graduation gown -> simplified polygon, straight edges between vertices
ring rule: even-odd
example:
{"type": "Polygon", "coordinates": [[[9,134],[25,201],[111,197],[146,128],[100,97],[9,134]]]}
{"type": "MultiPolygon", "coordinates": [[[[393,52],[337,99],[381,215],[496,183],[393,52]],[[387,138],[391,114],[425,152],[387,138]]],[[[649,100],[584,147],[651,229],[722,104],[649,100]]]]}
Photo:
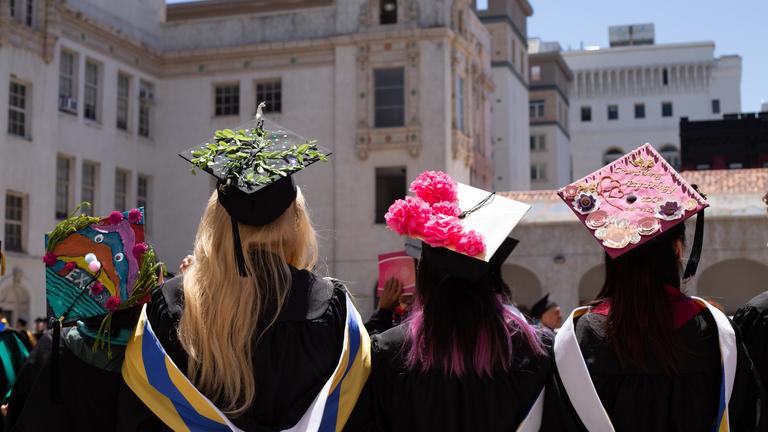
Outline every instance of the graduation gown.
{"type": "MultiPolygon", "coordinates": [[[[253,369],[256,385],[256,397],[251,407],[243,415],[230,419],[237,427],[246,431],[277,431],[293,427],[301,418],[336,368],[341,353],[345,326],[346,303],[345,288],[339,283],[315,283],[317,278],[312,272],[292,269],[292,284],[286,301],[276,321],[262,336],[259,342],[253,349],[253,369]]],[[[147,315],[156,335],[166,352],[182,372],[186,373],[188,358],[178,339],[177,327],[184,309],[182,278],[177,277],[165,283],[154,295],[148,309],[147,315]]],[[[221,317],[221,319],[237,319],[237,317],[221,317]]]]}
{"type": "MultiPolygon", "coordinates": [[[[60,344],[58,364],[59,387],[61,395],[59,401],[54,403],[51,396],[52,383],[51,334],[46,332],[33,351],[18,377],[9,402],[6,430],[15,431],[131,431],[163,431],[168,430],[144,405],[123,382],[119,367],[104,369],[105,365],[93,366],[94,360],[100,357],[104,361],[105,354],[91,352],[92,340],[74,338],[68,332],[77,331],[72,328],[62,329],[62,340],[60,344]],[[64,340],[73,341],[68,345],[64,340]]],[[[119,365],[122,361],[122,349],[113,344],[111,365],[119,365]]]]}
{"type": "MultiPolygon", "coordinates": [[[[547,381],[552,370],[551,357],[539,357],[532,352],[519,334],[513,335],[513,349],[514,357],[507,372],[497,371],[492,378],[478,376],[470,372],[461,377],[447,377],[437,370],[424,373],[409,370],[405,367],[402,347],[405,340],[405,323],[372,337],[373,366],[367,385],[345,431],[440,431],[444,432],[463,431],[514,431],[525,418],[547,381]]],[[[551,334],[546,332],[545,345],[551,345],[551,334]]]]}
{"type": "MultiPolygon", "coordinates": [[[[711,432],[715,425],[719,406],[722,372],[717,327],[713,316],[678,291],[674,303],[676,332],[672,343],[680,357],[677,373],[672,376],[665,375],[661,364],[648,352],[647,372],[628,365],[622,365],[606,336],[607,310],[599,306],[576,320],[574,331],[582,355],[597,394],[616,431],[711,432]]],[[[728,406],[731,431],[758,431],[759,413],[763,402],[761,386],[755,377],[753,365],[737,333],[738,358],[732,395],[728,406]]],[[[586,431],[571,403],[571,395],[567,394],[555,365],[555,373],[547,386],[542,431],[586,431]]]]}
{"type": "Polygon", "coordinates": [[[768,381],[768,290],[758,295],[752,299],[743,307],[738,310],[734,316],[733,320],[739,329],[745,346],[761,379],[764,389],[768,381]]]}

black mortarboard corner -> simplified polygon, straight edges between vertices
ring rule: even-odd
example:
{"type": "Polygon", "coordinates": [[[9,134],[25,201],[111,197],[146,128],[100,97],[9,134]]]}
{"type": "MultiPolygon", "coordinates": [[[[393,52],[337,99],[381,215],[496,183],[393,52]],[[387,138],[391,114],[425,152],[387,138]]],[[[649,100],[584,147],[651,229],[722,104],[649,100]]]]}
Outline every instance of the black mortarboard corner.
{"type": "Polygon", "coordinates": [[[551,308],[557,306],[556,302],[551,302],[549,299],[550,294],[548,293],[531,307],[530,316],[536,319],[540,320],[544,313],[551,308]]]}
{"type": "Polygon", "coordinates": [[[480,260],[442,247],[433,247],[422,241],[422,258],[428,261],[442,272],[451,276],[473,282],[478,281],[490,273],[494,278],[496,273],[500,273],[501,267],[507,258],[518,244],[518,240],[507,237],[493,254],[489,261],[480,260]]]}
{"type": "Polygon", "coordinates": [[[260,105],[255,119],[233,129],[218,130],[211,140],[182,152],[180,156],[196,167],[214,176],[217,180],[218,201],[231,217],[235,259],[241,277],[248,277],[239,232],[238,223],[254,226],[267,225],[281,216],[295,200],[297,191],[292,175],[320,160],[326,161],[330,151],[318,146],[314,140],[309,140],[275,123],[262,119],[260,105]]]}

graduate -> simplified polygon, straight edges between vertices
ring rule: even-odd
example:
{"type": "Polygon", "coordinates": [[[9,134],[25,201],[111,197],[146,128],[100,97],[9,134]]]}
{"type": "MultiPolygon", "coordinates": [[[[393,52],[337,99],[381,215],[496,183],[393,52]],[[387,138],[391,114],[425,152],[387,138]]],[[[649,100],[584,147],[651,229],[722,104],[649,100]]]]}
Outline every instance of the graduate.
{"type": "Polygon", "coordinates": [[[195,167],[215,176],[218,183],[206,206],[195,238],[193,259],[180,275],[164,284],[143,313],[129,346],[122,374],[133,391],[171,430],[330,431],[342,429],[370,371],[370,343],[362,322],[341,282],[320,277],[312,271],[317,255],[317,240],[302,193],[292,175],[317,161],[327,160],[328,150],[279,126],[259,119],[237,128],[217,131],[211,141],[181,154],[195,167]]]}
{"type": "Polygon", "coordinates": [[[592,305],[575,310],[565,321],[556,336],[554,345],[556,373],[547,390],[542,431],[664,431],[671,432],[750,431],[763,430],[760,415],[765,412],[762,392],[750,359],[733,325],[723,313],[700,298],[687,296],[681,289],[684,281],[695,274],[703,242],[703,211],[708,205],[704,197],[681,177],[648,143],[614,162],[559,191],[560,196],[605,250],[605,283],[592,305]],[[686,241],[685,220],[696,215],[696,222],[690,256],[683,271],[682,263],[686,241]]]}
{"type": "Polygon", "coordinates": [[[548,293],[531,307],[530,315],[536,323],[538,323],[552,330],[554,330],[560,327],[562,323],[562,313],[558,304],[549,299],[550,294],[548,293]]]}
{"type": "Polygon", "coordinates": [[[542,392],[551,370],[551,360],[537,330],[506,306],[501,277],[501,266],[517,242],[507,237],[530,207],[525,204],[456,182],[445,173],[429,171],[420,175],[411,185],[410,190],[417,194],[395,202],[386,214],[387,226],[398,234],[421,239],[422,247],[418,268],[414,303],[409,316],[400,325],[373,337],[373,367],[364,399],[358,405],[351,430],[398,431],[537,431],[541,420],[542,392]]]}
{"type": "Polygon", "coordinates": [[[135,326],[141,306],[149,300],[151,291],[159,286],[162,264],[158,262],[154,249],[144,241],[144,215],[142,207],[124,212],[115,211],[105,218],[77,215],[60,222],[46,237],[46,252],[44,257],[46,280],[46,295],[49,319],[54,323],[52,336],[45,332],[20,373],[11,394],[6,421],[11,431],[73,430],[92,431],[156,431],[165,428],[122,381],[121,370],[127,341],[135,326]]]}

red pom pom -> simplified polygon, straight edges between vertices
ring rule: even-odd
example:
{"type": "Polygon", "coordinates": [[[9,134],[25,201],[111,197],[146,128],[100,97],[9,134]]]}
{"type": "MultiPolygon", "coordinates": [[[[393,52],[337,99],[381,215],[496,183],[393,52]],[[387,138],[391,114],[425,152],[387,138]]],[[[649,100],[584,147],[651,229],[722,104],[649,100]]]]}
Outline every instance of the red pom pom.
{"type": "Polygon", "coordinates": [[[123,221],[124,217],[122,212],[116,211],[112,211],[108,217],[108,221],[112,224],[117,224],[123,221]]]}
{"type": "Polygon", "coordinates": [[[131,210],[130,210],[128,214],[128,218],[129,222],[133,224],[137,224],[141,222],[142,220],[142,214],[140,210],[135,208],[131,210]]]}
{"type": "Polygon", "coordinates": [[[119,296],[115,295],[113,295],[107,299],[105,307],[109,312],[113,312],[118,309],[121,303],[121,300],[119,296]]]}
{"type": "Polygon", "coordinates": [[[44,255],[43,260],[44,264],[49,267],[54,266],[57,260],[57,255],[52,252],[48,252],[44,255]]]}

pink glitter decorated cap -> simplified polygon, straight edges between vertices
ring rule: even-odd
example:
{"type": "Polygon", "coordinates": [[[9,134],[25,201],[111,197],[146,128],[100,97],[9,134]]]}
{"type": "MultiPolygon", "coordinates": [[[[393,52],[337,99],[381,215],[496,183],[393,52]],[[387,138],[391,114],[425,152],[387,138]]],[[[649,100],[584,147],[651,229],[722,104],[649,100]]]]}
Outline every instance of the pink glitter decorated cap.
{"type": "Polygon", "coordinates": [[[635,248],[698,213],[709,206],[703,197],[676,172],[652,146],[647,143],[591,174],[559,190],[558,194],[600,243],[611,258],[615,258],[635,248]]]}
{"type": "Polygon", "coordinates": [[[420,240],[433,248],[443,248],[475,259],[487,263],[505,241],[515,226],[519,223],[530,208],[527,204],[506,198],[500,195],[457,182],[445,173],[438,171],[426,171],[418,176],[410,185],[410,190],[416,196],[409,196],[392,204],[385,216],[388,228],[398,234],[420,240]]]}

